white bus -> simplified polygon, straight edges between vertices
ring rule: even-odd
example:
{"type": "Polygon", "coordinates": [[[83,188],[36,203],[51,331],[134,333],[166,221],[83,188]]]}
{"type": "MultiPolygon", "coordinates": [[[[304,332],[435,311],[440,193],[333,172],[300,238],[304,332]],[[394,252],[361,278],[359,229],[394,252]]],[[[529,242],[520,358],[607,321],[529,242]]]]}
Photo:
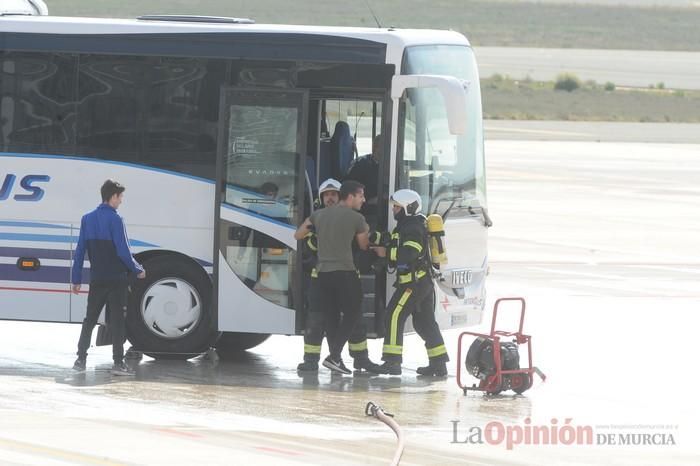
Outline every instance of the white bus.
{"type": "MultiPolygon", "coordinates": [[[[300,335],[304,327],[304,271],[292,233],[314,207],[312,201],[319,183],[329,176],[342,179],[354,157],[369,152],[374,135],[383,134],[383,151],[378,168],[377,207],[367,220],[376,230],[390,230],[394,224],[388,199],[399,188],[412,188],[422,195],[424,210],[445,215],[449,261],[436,285],[436,315],[442,329],[479,323],[484,307],[487,264],[487,210],[480,89],[475,56],[465,36],[448,31],[260,25],[244,18],[152,16],[129,20],[0,15],[0,319],[76,323],[83,322],[87,295],[69,293],[71,260],[82,215],[99,204],[99,186],[109,177],[127,186],[126,201],[120,211],[128,227],[132,250],[147,271],[147,279],[132,284],[127,322],[128,337],[134,348],[156,357],[189,357],[215,345],[221,355],[255,346],[272,334],[300,335]]],[[[384,310],[394,277],[381,270],[364,274],[363,314],[371,337],[382,337],[384,310]]]]}

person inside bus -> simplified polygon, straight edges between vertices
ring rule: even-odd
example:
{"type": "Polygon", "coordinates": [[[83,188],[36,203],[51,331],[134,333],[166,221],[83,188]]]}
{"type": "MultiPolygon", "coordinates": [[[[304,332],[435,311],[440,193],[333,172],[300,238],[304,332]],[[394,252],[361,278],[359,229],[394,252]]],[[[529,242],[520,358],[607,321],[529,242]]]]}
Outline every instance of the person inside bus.
{"type": "MultiPolygon", "coordinates": [[[[325,317],[327,313],[320,307],[320,293],[317,266],[318,239],[314,231],[309,231],[302,241],[302,261],[305,274],[305,287],[308,306],[307,307],[306,322],[304,336],[304,360],[297,367],[297,371],[301,373],[314,373],[318,371],[318,363],[320,359],[321,347],[325,331],[326,321],[325,317]]],[[[360,318],[351,333],[348,341],[350,355],[353,359],[353,365],[358,374],[364,371],[376,374],[379,366],[369,359],[367,347],[367,331],[364,319],[360,318]]],[[[330,178],[321,184],[319,190],[320,204],[319,208],[329,208],[338,204],[341,185],[337,180],[330,178]]],[[[338,322],[333,322],[334,327],[338,322]]]]}
{"type": "Polygon", "coordinates": [[[113,375],[134,375],[133,370],[126,366],[123,362],[128,288],[128,278],[131,274],[142,280],[146,275],[144,268],[134,259],[130,249],[125,226],[117,211],[123,200],[124,186],[112,180],[106,180],[101,188],[102,202],[96,209],[82,216],[79,237],[74,256],[71,276],[72,292],[78,294],[81,288],[84,258],[87,251],[90,262],[90,288],[88,293],[86,317],[83,322],[78,344],[78,356],[72,369],[80,372],[85,371],[87,354],[93,331],[103,307],[107,307],[107,319],[112,335],[114,364],[111,371],[113,375]]]}
{"type": "MultiPolygon", "coordinates": [[[[368,224],[371,228],[376,228],[378,221],[378,211],[377,206],[378,188],[379,162],[381,158],[383,149],[383,137],[380,133],[373,138],[372,153],[364,155],[354,160],[349,169],[345,179],[358,181],[365,186],[367,201],[363,206],[361,212],[365,217],[368,224]]],[[[364,251],[356,249],[354,252],[355,261],[361,274],[367,274],[372,273],[372,265],[377,257],[370,251],[364,251]]]]}
{"type": "Polygon", "coordinates": [[[377,210],[379,179],[379,165],[383,149],[383,136],[380,133],[373,138],[372,147],[372,152],[357,158],[353,162],[343,180],[353,180],[358,182],[365,186],[365,194],[367,201],[363,207],[362,212],[367,218],[370,225],[374,224],[373,220],[376,218],[377,210]]]}
{"type": "Polygon", "coordinates": [[[276,199],[278,195],[279,191],[279,187],[275,183],[271,182],[266,182],[261,186],[260,191],[266,198],[271,199],[276,199]]]}
{"type": "Polygon", "coordinates": [[[364,202],[364,187],[356,181],[346,181],[341,185],[338,205],[331,208],[317,210],[299,226],[294,236],[299,242],[313,229],[318,237],[318,276],[320,292],[320,304],[326,315],[326,331],[329,344],[330,354],[323,362],[323,366],[334,372],[345,374],[353,373],[343,364],[341,353],[362,314],[361,309],[363,295],[360,280],[353,260],[352,243],[356,241],[359,248],[365,250],[369,247],[368,226],[363,216],[359,212],[364,202]]]}

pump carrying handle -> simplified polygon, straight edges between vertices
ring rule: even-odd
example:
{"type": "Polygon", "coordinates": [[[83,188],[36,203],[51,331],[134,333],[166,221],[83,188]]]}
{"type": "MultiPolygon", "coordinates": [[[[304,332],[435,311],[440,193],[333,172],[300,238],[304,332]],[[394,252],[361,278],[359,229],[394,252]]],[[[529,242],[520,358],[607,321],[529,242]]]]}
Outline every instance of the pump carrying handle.
{"type": "Polygon", "coordinates": [[[521,297],[511,297],[509,298],[500,298],[495,302],[492,320],[491,331],[492,336],[496,334],[496,326],[499,304],[504,301],[519,301],[521,304],[520,314],[520,318],[518,334],[522,334],[523,330],[524,320],[526,305],[525,299],[521,297]]]}

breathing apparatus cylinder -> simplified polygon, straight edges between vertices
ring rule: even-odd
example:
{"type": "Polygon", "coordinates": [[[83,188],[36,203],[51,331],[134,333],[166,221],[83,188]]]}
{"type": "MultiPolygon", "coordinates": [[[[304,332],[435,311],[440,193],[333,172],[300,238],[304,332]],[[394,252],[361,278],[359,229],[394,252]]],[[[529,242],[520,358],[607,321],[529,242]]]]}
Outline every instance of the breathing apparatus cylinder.
{"type": "Polygon", "coordinates": [[[427,217],[426,222],[429,239],[430,256],[433,266],[439,269],[441,265],[447,264],[447,258],[446,247],[444,238],[445,234],[443,220],[441,216],[437,214],[432,214],[427,217]]]}

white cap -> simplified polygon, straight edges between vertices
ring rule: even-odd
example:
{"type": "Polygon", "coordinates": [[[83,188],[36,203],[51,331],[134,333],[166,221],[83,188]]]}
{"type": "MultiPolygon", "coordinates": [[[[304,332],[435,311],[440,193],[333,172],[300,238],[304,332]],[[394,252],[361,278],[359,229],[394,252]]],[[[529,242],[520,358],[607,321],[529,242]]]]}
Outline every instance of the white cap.
{"type": "Polygon", "coordinates": [[[341,183],[333,178],[329,178],[322,183],[319,189],[319,196],[321,196],[324,192],[329,191],[335,191],[339,192],[341,187],[341,183]]]}

